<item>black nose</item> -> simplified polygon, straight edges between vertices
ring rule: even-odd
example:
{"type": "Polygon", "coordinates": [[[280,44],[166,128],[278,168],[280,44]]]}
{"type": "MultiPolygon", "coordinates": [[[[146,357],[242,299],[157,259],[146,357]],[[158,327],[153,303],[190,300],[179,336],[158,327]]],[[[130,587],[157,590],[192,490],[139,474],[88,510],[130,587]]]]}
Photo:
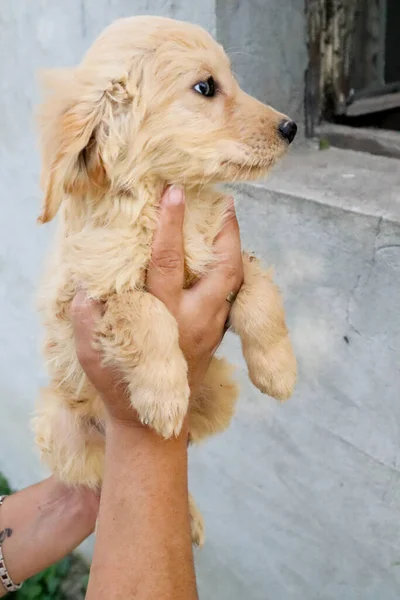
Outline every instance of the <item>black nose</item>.
{"type": "Polygon", "coordinates": [[[281,121],[278,127],[279,132],[283,138],[289,142],[289,144],[293,141],[296,135],[297,131],[297,126],[295,122],[290,120],[284,120],[282,121],[281,121]]]}

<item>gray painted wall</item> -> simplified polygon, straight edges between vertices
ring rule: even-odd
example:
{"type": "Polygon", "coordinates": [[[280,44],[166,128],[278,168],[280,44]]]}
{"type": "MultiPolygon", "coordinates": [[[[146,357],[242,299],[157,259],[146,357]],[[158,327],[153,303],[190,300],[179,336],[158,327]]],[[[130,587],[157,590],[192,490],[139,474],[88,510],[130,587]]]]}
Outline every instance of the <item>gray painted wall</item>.
{"type": "Polygon", "coordinates": [[[247,92],[301,123],[303,121],[304,89],[304,81],[307,58],[304,0],[216,0],[216,18],[218,38],[227,50],[232,60],[233,69],[242,85],[247,92]]]}
{"type": "MultiPolygon", "coordinates": [[[[34,291],[41,268],[42,259],[52,228],[37,228],[35,222],[40,202],[38,154],[36,150],[33,112],[38,99],[36,75],[41,68],[72,65],[78,62],[86,49],[104,27],[116,18],[136,14],[162,14],[199,23],[215,35],[220,29],[222,41],[231,44],[233,38],[244,49],[249,42],[251,24],[254,20],[254,35],[260,38],[261,18],[267,32],[271,31],[275,19],[277,31],[281,26],[283,17],[277,8],[279,0],[269,1],[264,14],[260,14],[259,2],[221,3],[216,12],[215,0],[190,1],[180,0],[72,0],[67,3],[60,0],[37,0],[33,3],[28,0],[0,0],[0,148],[1,211],[0,216],[1,241],[0,246],[0,308],[4,316],[0,322],[0,379],[4,401],[0,447],[8,448],[14,456],[13,480],[18,486],[37,477],[37,464],[31,452],[31,439],[28,428],[28,414],[37,391],[40,362],[36,352],[38,333],[34,308],[34,291]],[[246,17],[242,29],[238,20],[238,11],[246,17]]],[[[270,81],[275,105],[290,105],[292,94],[285,86],[278,94],[276,73],[283,60],[280,53],[287,41],[267,36],[262,45],[250,47],[257,59],[251,73],[244,66],[241,77],[246,87],[268,101],[266,86],[270,81]],[[263,53],[274,55],[258,73],[259,89],[257,85],[257,65],[263,65],[263,53]]],[[[297,79],[298,48],[293,53],[297,79]]],[[[304,39],[299,38],[300,53],[304,55],[304,39]]]]}

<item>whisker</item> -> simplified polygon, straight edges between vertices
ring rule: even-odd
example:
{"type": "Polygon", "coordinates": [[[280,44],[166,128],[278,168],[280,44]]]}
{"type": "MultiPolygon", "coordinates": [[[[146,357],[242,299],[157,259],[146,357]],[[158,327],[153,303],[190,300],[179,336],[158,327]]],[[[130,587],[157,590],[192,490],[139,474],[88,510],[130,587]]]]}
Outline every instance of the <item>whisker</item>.
{"type": "Polygon", "coordinates": [[[243,51],[238,51],[232,52],[228,51],[226,52],[230,55],[228,56],[235,56],[242,55],[247,57],[254,58],[255,54],[256,53],[251,53],[243,51]]]}

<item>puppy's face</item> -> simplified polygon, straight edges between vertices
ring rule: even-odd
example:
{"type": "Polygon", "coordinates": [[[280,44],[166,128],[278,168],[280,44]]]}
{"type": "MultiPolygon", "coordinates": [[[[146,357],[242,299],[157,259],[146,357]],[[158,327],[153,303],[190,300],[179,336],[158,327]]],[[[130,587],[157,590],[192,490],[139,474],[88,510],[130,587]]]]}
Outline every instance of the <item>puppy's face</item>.
{"type": "MultiPolygon", "coordinates": [[[[232,73],[229,60],[222,48],[200,27],[154,16],[120,20],[108,28],[92,47],[78,68],[67,73],[62,72],[53,85],[53,94],[42,109],[42,141],[44,160],[44,175],[49,195],[47,204],[51,206],[51,196],[58,185],[69,194],[85,193],[90,186],[93,191],[129,191],[141,178],[152,175],[171,183],[191,185],[212,182],[253,179],[263,176],[286,151],[296,132],[296,125],[284,115],[254,99],[241,90],[232,73]]],[[[41,220],[50,220],[54,207],[41,220]]]]}
{"type": "Polygon", "coordinates": [[[220,181],[257,178],[265,174],[278,158],[285,153],[296,132],[296,126],[284,115],[250,97],[240,88],[231,71],[229,60],[221,47],[202,30],[196,30],[196,35],[187,35],[178,43],[168,43],[162,44],[148,66],[142,85],[145,115],[138,132],[137,141],[146,143],[148,154],[153,169],[167,180],[198,183],[205,180],[220,181]]]}

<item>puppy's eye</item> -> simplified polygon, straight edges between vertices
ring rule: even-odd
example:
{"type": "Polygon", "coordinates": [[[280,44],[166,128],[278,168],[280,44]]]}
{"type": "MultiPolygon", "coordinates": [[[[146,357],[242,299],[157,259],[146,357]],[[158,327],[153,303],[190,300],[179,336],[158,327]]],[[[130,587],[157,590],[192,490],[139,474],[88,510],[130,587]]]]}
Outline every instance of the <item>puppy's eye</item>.
{"type": "Polygon", "coordinates": [[[215,81],[213,77],[209,77],[206,81],[202,81],[198,83],[194,86],[194,90],[200,94],[207,97],[211,97],[215,96],[216,90],[216,85],[215,81]]]}

